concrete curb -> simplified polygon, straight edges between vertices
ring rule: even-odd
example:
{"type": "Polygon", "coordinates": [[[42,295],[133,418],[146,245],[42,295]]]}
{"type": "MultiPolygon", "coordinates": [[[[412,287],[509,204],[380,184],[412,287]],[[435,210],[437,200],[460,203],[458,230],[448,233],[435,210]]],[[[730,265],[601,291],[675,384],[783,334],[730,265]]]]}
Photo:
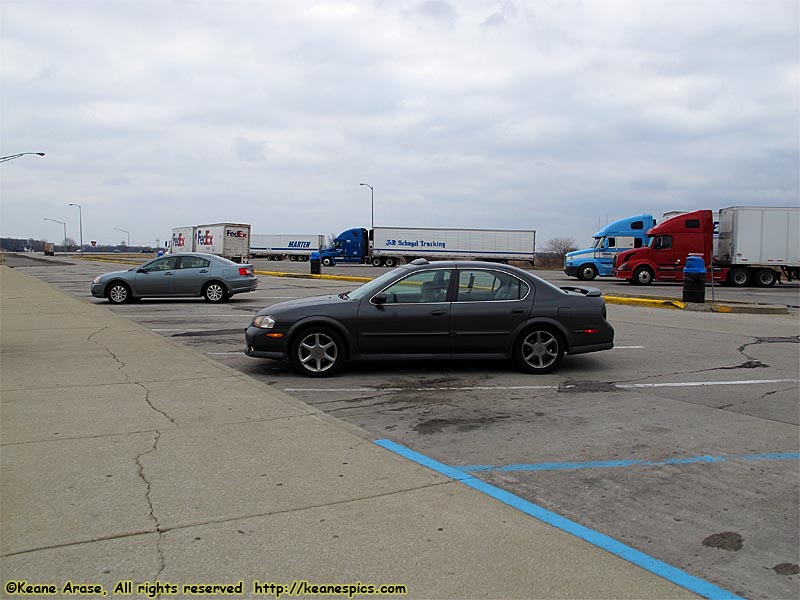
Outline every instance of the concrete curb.
{"type": "Polygon", "coordinates": [[[687,304],[681,301],[666,299],[636,298],[612,296],[603,296],[607,304],[634,305],[660,308],[684,310],[687,304]]]}

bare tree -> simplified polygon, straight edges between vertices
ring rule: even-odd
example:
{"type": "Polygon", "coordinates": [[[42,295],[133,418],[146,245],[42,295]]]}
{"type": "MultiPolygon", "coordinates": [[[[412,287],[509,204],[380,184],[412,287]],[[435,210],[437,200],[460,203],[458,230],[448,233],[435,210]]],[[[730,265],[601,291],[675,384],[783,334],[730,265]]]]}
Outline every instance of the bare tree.
{"type": "Polygon", "coordinates": [[[545,246],[545,251],[549,253],[557,255],[562,258],[567,253],[578,249],[573,238],[563,237],[556,237],[558,238],[553,238],[548,241],[545,246]]]}
{"type": "Polygon", "coordinates": [[[569,252],[577,249],[573,238],[565,238],[551,238],[544,246],[543,251],[537,253],[537,266],[544,268],[555,268],[560,269],[563,265],[565,254],[569,252]]]}

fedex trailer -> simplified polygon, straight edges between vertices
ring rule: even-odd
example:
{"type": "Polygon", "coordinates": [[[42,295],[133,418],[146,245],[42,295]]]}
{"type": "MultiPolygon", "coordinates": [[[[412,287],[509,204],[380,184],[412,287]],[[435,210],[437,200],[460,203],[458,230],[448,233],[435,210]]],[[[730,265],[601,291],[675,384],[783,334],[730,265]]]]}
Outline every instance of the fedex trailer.
{"type": "Polygon", "coordinates": [[[213,224],[173,228],[172,234],[171,253],[189,252],[200,252],[214,254],[240,263],[249,261],[250,253],[250,224],[217,223],[213,224]]]}

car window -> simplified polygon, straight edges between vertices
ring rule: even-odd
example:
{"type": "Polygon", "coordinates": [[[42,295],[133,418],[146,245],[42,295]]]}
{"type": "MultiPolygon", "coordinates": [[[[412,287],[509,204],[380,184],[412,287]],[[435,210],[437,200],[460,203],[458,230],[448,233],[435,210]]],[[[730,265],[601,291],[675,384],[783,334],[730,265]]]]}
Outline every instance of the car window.
{"type": "Polygon", "coordinates": [[[159,259],[152,262],[147,266],[147,270],[152,271],[162,271],[171,270],[175,269],[176,262],[178,257],[174,256],[170,256],[159,259]]]}
{"type": "Polygon", "coordinates": [[[192,256],[183,256],[181,258],[180,269],[203,268],[210,266],[210,261],[207,260],[200,257],[192,256]]]}
{"type": "Polygon", "coordinates": [[[418,303],[445,302],[447,295],[447,291],[452,273],[451,269],[436,269],[416,272],[384,289],[383,293],[387,296],[386,304],[418,303]]]}
{"type": "Polygon", "coordinates": [[[517,277],[503,272],[478,269],[459,270],[459,279],[456,302],[462,302],[518,300],[524,298],[529,293],[529,286],[517,277]]]}

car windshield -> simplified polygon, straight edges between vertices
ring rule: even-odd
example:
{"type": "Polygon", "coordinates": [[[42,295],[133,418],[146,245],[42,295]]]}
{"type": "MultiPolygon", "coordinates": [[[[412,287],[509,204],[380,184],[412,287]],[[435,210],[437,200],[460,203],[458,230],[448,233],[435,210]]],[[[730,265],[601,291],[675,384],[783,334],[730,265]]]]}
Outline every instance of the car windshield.
{"type": "Polygon", "coordinates": [[[592,245],[592,248],[599,248],[602,244],[604,238],[600,237],[598,238],[594,238],[594,241],[592,245]]]}
{"type": "Polygon", "coordinates": [[[396,277],[401,273],[406,271],[408,267],[402,266],[384,274],[352,291],[347,294],[350,299],[357,300],[376,292],[386,285],[390,281],[396,277]]]}

